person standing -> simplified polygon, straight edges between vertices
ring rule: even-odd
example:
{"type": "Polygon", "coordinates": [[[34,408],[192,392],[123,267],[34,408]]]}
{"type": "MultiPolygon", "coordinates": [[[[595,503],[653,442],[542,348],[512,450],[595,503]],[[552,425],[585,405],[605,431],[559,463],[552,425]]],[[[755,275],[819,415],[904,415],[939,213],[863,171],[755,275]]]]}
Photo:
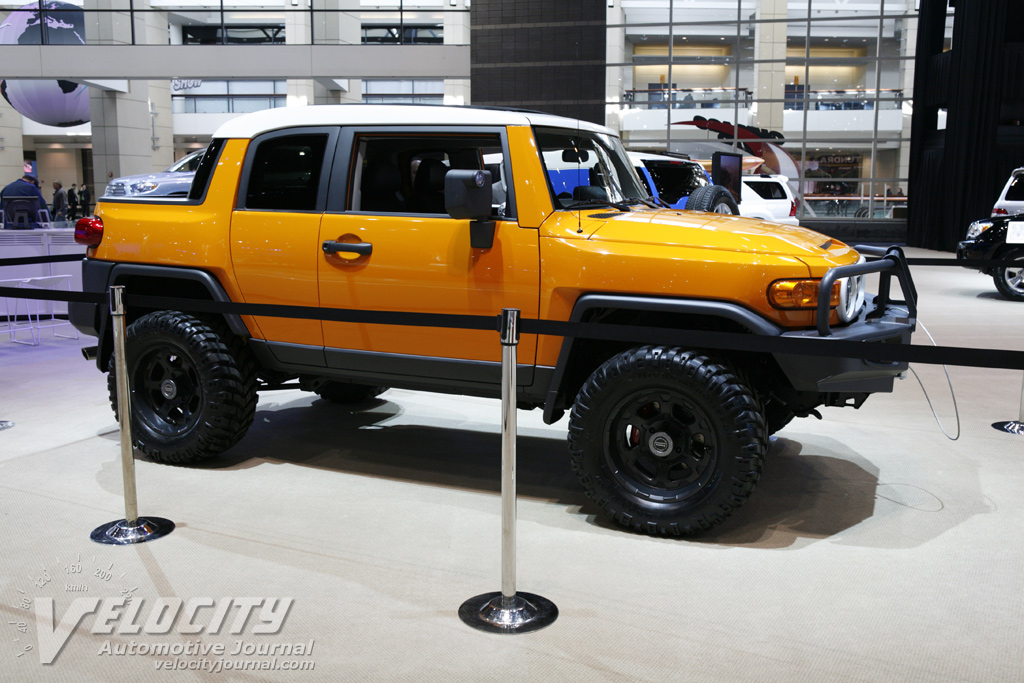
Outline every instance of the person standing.
{"type": "Polygon", "coordinates": [[[67,220],[68,204],[68,199],[67,194],[60,181],[53,181],[52,186],[54,191],[51,211],[52,215],[52,220],[57,221],[63,221],[67,220]]]}
{"type": "Polygon", "coordinates": [[[68,220],[75,220],[78,210],[78,204],[79,200],[77,192],[77,185],[73,183],[71,187],[67,192],[68,214],[68,220]]]}
{"type": "Polygon", "coordinates": [[[79,199],[79,204],[81,211],[81,216],[85,217],[90,215],[90,206],[91,194],[87,184],[83,183],[78,193],[79,199]]]}

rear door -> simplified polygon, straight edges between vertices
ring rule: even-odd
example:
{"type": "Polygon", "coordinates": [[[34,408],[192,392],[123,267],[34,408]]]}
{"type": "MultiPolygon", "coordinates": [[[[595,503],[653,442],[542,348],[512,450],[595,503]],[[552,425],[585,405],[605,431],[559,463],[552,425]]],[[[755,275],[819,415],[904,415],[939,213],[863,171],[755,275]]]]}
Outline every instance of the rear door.
{"type": "MultiPolygon", "coordinates": [[[[245,302],[308,306],[319,306],[317,275],[321,252],[319,240],[320,224],[325,207],[331,165],[338,136],[337,127],[289,128],[253,139],[247,152],[230,230],[232,263],[238,284],[245,302]]],[[[304,357],[322,366],[323,333],[320,321],[269,317],[254,317],[255,325],[267,340],[309,346],[304,357]]]]}

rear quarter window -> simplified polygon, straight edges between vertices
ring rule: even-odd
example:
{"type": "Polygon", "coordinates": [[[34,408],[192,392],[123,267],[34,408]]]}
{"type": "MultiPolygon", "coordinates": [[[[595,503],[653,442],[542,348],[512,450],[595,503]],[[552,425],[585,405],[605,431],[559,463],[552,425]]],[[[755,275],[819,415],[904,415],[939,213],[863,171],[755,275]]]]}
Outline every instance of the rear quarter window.
{"type": "Polygon", "coordinates": [[[787,199],[785,192],[780,183],[776,181],[755,181],[749,180],[744,183],[762,198],[768,200],[782,200],[787,199]]]}
{"type": "Polygon", "coordinates": [[[283,211],[310,211],[316,208],[320,180],[328,134],[300,134],[276,137],[260,142],[251,166],[245,202],[246,209],[265,209],[283,211]]]}
{"type": "Polygon", "coordinates": [[[1007,187],[1005,201],[1024,201],[1024,176],[1016,176],[1007,187]]]}

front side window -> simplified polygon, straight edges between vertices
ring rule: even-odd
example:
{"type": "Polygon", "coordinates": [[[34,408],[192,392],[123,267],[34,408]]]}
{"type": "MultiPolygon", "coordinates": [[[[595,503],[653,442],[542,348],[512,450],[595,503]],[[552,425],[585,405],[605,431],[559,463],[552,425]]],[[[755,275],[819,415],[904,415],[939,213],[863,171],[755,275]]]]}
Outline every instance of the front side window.
{"type": "Polygon", "coordinates": [[[557,200],[556,208],[574,208],[581,203],[619,202],[644,199],[650,194],[644,190],[618,138],[606,134],[577,130],[550,128],[536,128],[535,132],[553,196],[557,200]]]}
{"type": "Polygon", "coordinates": [[[311,211],[316,209],[320,181],[328,135],[324,134],[298,134],[271,138],[260,142],[252,161],[245,198],[245,208],[285,211],[311,211]]]}
{"type": "Polygon", "coordinates": [[[496,134],[394,134],[362,134],[356,136],[348,204],[348,209],[356,212],[432,214],[446,215],[444,191],[445,177],[451,169],[491,171],[493,215],[497,218],[511,217],[510,205],[506,183],[505,156],[500,136],[496,134]]]}

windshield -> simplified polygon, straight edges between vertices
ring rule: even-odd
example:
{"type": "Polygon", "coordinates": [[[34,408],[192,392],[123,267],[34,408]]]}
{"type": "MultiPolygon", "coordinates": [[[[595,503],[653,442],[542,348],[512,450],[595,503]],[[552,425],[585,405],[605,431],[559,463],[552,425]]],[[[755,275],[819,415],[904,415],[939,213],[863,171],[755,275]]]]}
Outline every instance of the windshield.
{"type": "Polygon", "coordinates": [[[581,202],[597,203],[638,201],[647,198],[649,194],[642,186],[618,138],[607,134],[557,128],[537,128],[535,131],[552,193],[556,200],[556,208],[573,208],[581,202]]]}
{"type": "Polygon", "coordinates": [[[192,153],[184,157],[173,164],[164,171],[168,172],[192,172],[196,171],[206,150],[202,150],[192,153]]]}

